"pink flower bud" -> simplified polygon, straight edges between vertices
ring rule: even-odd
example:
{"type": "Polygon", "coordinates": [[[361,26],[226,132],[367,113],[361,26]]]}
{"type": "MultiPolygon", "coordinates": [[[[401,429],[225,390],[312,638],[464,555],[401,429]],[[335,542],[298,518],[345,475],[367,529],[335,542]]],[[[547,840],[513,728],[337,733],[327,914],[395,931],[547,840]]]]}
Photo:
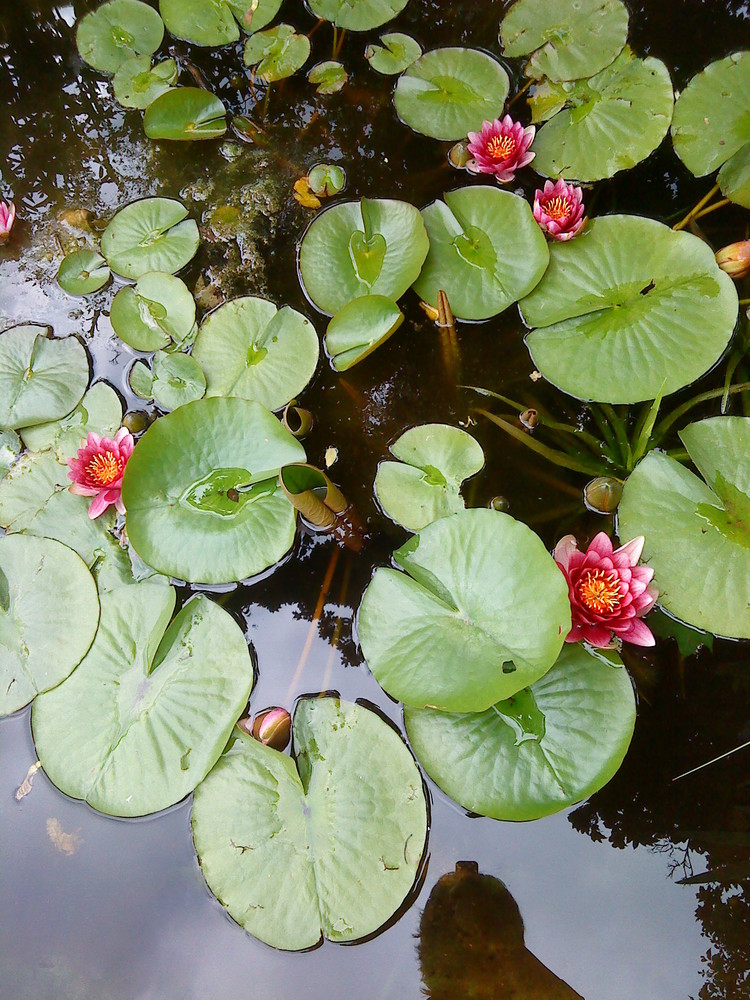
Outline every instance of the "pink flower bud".
{"type": "Polygon", "coordinates": [[[719,250],[715,255],[716,261],[719,267],[735,280],[739,280],[750,274],[750,239],[733,243],[719,250]]]}
{"type": "Polygon", "coordinates": [[[252,734],[254,738],[263,744],[280,751],[285,749],[289,742],[291,734],[291,716],[284,708],[275,707],[259,714],[255,717],[252,727],[252,734]]]}
{"type": "Polygon", "coordinates": [[[3,201],[0,204],[0,245],[5,244],[9,239],[15,219],[16,211],[14,203],[7,203],[3,201]]]}

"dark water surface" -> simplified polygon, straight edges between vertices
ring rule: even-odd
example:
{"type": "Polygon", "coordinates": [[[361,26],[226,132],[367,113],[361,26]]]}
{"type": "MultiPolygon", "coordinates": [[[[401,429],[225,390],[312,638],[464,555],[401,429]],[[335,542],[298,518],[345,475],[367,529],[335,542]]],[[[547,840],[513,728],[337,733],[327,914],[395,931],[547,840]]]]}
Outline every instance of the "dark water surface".
{"type": "MultiPolygon", "coordinates": [[[[59,793],[39,771],[30,794],[17,803],[15,793],[35,759],[27,710],[0,722],[0,997],[4,1000],[207,1000],[232,996],[257,1000],[417,1000],[426,989],[419,969],[420,918],[437,880],[465,859],[504,882],[523,915],[526,947],[564,983],[541,993],[525,973],[526,992],[433,992],[432,996],[547,998],[582,996],[590,1000],[675,1000],[750,997],[750,749],[674,784],[673,777],[750,739],[750,660],[747,643],[718,642],[684,661],[670,639],[647,656],[632,652],[627,660],[640,694],[635,738],[621,771],[603,791],[569,813],[521,825],[469,817],[430,783],[431,826],[424,879],[400,918],[376,938],[355,946],[325,945],[301,956],[276,952],[248,936],[226,916],[203,882],[191,843],[189,800],[152,819],[109,820],[59,793]],[[730,865],[734,881],[679,885],[679,878],[730,865]]],[[[11,245],[0,251],[0,327],[31,320],[83,337],[91,354],[94,377],[108,379],[135,410],[145,406],[126,391],[125,372],[134,355],[114,338],[107,317],[112,288],[82,299],[66,296],[53,281],[59,262],[85,235],[60,219],[62,210],[82,207],[103,218],[133,198],[154,194],[184,198],[205,239],[184,280],[202,289],[200,314],[225,295],[258,293],[305,311],[322,334],[325,323],[305,300],[295,276],[295,246],[311,217],[291,199],[291,183],[322,159],[341,161],[349,176],[348,196],[395,196],[422,205],[465,180],[446,164],[446,145],[416,136],[395,119],[390,97],[393,80],[372,73],[363,58],[364,36],[347,36],[341,53],[352,79],[338,96],[317,98],[302,75],[273,87],[265,123],[241,61],[241,45],[210,52],[167,39],[162,50],[197,67],[233,112],[249,113],[266,128],[267,146],[258,150],[233,139],[185,146],[152,143],[143,135],[139,113],[117,107],[109,83],[78,60],[71,26],[95,3],[55,5],[47,0],[0,0],[0,170],[20,216],[11,245]]],[[[363,663],[353,633],[353,615],[374,566],[385,563],[406,535],[377,511],[372,496],[373,475],[391,440],[412,424],[435,420],[466,424],[477,399],[456,384],[477,384],[574,414],[572,403],[534,383],[516,309],[484,325],[460,328],[460,360],[446,356],[440,337],[408,295],[405,326],[382,349],[342,377],[323,363],[302,401],[317,417],[306,447],[310,462],[320,464],[329,445],[340,452],[332,473],[368,525],[369,537],[362,553],[341,552],[307,658],[300,662],[334,548],[331,540],[301,535],[290,559],[267,578],[227,593],[224,606],[244,625],[260,674],[250,704],[254,711],[323,689],[371,701],[400,726],[400,709],[381,690],[363,663]]],[[[503,494],[515,516],[530,523],[550,546],[567,530],[589,537],[609,522],[586,512],[580,501],[581,482],[532,457],[484,421],[471,428],[486,450],[488,466],[465,490],[470,506],[503,494]]],[[[666,61],[678,90],[706,63],[750,43],[750,4],[741,0],[652,0],[632,7],[630,45],[666,61]]],[[[667,141],[649,160],[587,196],[597,214],[622,210],[674,221],[711,187],[684,171],[667,141]]],[[[499,53],[495,34],[506,3],[414,0],[388,30],[409,31],[426,47],[468,43],[499,53]]],[[[483,974],[509,924],[507,913],[488,905],[486,921],[459,911],[456,945],[422,939],[422,960],[483,974]]],[[[705,218],[705,232],[716,246],[747,236],[747,214],[730,207],[705,218]]],[[[279,17],[308,32],[315,22],[298,0],[286,0],[279,17]]],[[[314,33],[312,63],[330,57],[331,28],[325,24],[314,33]]]]}

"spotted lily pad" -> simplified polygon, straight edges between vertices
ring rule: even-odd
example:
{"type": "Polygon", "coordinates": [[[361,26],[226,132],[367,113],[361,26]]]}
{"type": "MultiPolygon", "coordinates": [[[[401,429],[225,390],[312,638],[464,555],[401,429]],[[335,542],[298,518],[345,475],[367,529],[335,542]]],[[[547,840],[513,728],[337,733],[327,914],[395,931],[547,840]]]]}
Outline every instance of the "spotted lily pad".
{"type": "Polygon", "coordinates": [[[717,267],[711,248],[693,235],[673,231],[659,222],[640,217],[614,215],[595,219],[577,239],[551,247],[550,266],[539,286],[520,305],[525,322],[536,329],[525,339],[535,365],[549,381],[575,397],[613,403],[631,403],[655,398],[661,392],[669,394],[691,383],[715,365],[730,341],[737,318],[737,294],[732,280],[717,267]]]}
{"type": "Polygon", "coordinates": [[[273,28],[253,35],[246,41],[244,51],[244,61],[246,65],[255,67],[255,73],[263,82],[270,83],[289,77],[303,66],[310,54],[310,43],[307,36],[297,33],[291,25],[281,24],[273,28]]]}
{"type": "Polygon", "coordinates": [[[308,0],[311,11],[318,17],[329,21],[340,27],[350,31],[365,31],[378,27],[392,19],[406,7],[408,0],[308,0]]]}
{"type": "Polygon", "coordinates": [[[367,46],[365,56],[371,67],[379,73],[386,75],[397,75],[401,73],[416,61],[422,54],[422,49],[418,42],[410,36],[402,33],[384,34],[381,38],[382,45],[371,44],[367,46]]]}
{"type": "Polygon", "coordinates": [[[195,324],[195,301],[183,281],[168,273],[160,272],[151,272],[143,275],[135,285],[122,288],[113,299],[110,312],[110,321],[117,336],[135,350],[149,352],[166,347],[173,341],[179,345],[188,338],[195,324]]]}
{"type": "Polygon", "coordinates": [[[483,450],[473,437],[459,428],[441,424],[426,424],[409,429],[390,446],[390,450],[399,462],[383,461],[378,467],[374,486],[377,499],[387,516],[410,531],[418,531],[439,518],[464,510],[464,503],[459,491],[463,481],[479,472],[484,466],[483,450]]]}
{"type": "Polygon", "coordinates": [[[345,371],[364,359],[389,338],[402,324],[404,316],[394,301],[380,295],[370,295],[356,298],[339,310],[329,323],[325,338],[325,347],[336,371],[345,371]]]}
{"type": "Polygon", "coordinates": [[[148,272],[161,271],[174,273],[186,265],[194,256],[199,244],[198,228],[194,220],[186,218],[188,210],[178,201],[162,198],[146,198],[132,203],[119,211],[107,226],[101,241],[102,251],[114,273],[136,280],[148,272]]]}
{"type": "Polygon", "coordinates": [[[447,795],[472,812],[502,820],[533,820],[555,813],[586,798],[605,785],[619,769],[631,741],[636,718],[632,682],[615,653],[590,650],[577,644],[565,647],[554,667],[529,687],[479,713],[459,714],[405,708],[405,722],[411,744],[425,771],[447,795]]]}
{"type": "Polygon", "coordinates": [[[565,580],[540,539],[525,525],[498,511],[474,509],[460,512],[433,522],[394,553],[394,560],[406,573],[378,567],[362,600],[357,624],[363,653],[376,679],[391,696],[413,707],[430,707],[449,712],[482,711],[537,680],[551,668],[570,629],[570,607],[565,580]]]}
{"type": "Polygon", "coordinates": [[[429,244],[423,221],[417,209],[406,203],[394,200],[362,198],[361,202],[348,202],[335,205],[316,216],[306,232],[300,248],[299,263],[301,279],[307,295],[322,312],[333,315],[354,298],[365,295],[382,295],[396,302],[418,277],[428,251],[429,244]]]}
{"type": "Polygon", "coordinates": [[[169,32],[176,37],[204,46],[223,46],[240,38],[240,27],[247,32],[258,31],[273,20],[281,5],[282,0],[259,0],[257,7],[253,12],[251,0],[159,0],[160,11],[169,32]]]}
{"type": "Polygon", "coordinates": [[[150,56],[135,56],[122,63],[114,76],[113,89],[116,100],[124,107],[145,110],[155,99],[168,91],[176,83],[178,76],[178,66],[172,58],[158,63],[152,67],[150,56]]]}
{"type": "Polygon", "coordinates": [[[348,80],[348,74],[345,68],[341,63],[334,61],[328,61],[316,64],[308,73],[308,80],[315,85],[317,93],[328,96],[341,90],[348,80]]]}
{"type": "Polygon", "coordinates": [[[101,596],[101,625],[89,653],[64,684],[35,700],[31,723],[37,754],[49,778],[59,789],[109,815],[139,816],[162,810],[188,795],[216,763],[247,700],[253,683],[253,666],[242,630],[228,613],[203,595],[193,597],[171,622],[176,594],[172,587],[146,582],[109,591],[101,596]]]}
{"type": "Polygon", "coordinates": [[[226,130],[226,110],[223,103],[218,97],[199,87],[177,87],[164,93],[153,101],[146,110],[143,123],[145,132],[148,138],[178,141],[206,140],[222,136],[226,130]]]}
{"type": "Polygon", "coordinates": [[[548,266],[549,256],[547,242],[526,201],[510,193],[485,185],[476,185],[447,192],[443,201],[435,201],[422,212],[430,243],[430,250],[414,289],[421,299],[435,306],[440,289],[446,292],[454,317],[480,321],[496,315],[527,294],[538,284],[548,266]]]}
{"type": "Polygon", "coordinates": [[[192,355],[205,372],[208,396],[236,396],[257,401],[270,410],[280,409],[303,390],[314,374],[319,356],[318,338],[313,325],[301,314],[287,306],[278,311],[273,303],[261,298],[247,296],[225,303],[209,315],[200,327],[192,355]]]}
{"type": "Polygon", "coordinates": [[[86,654],[94,638],[99,618],[99,601],[95,583],[84,562],[74,551],[54,540],[26,535],[8,535],[0,539],[0,716],[8,715],[29,703],[38,693],[54,687],[66,678],[86,654]],[[70,608],[75,608],[75,615],[71,619],[70,608]]]}
{"type": "Polygon", "coordinates": [[[316,945],[322,936],[335,942],[351,942],[375,933],[398,909],[414,885],[426,841],[427,813],[421,778],[414,760],[397,733],[382,718],[363,706],[327,697],[300,699],[294,715],[294,749],[296,760],[257,742],[237,729],[234,742],[195,793],[192,821],[193,836],[201,868],[209,887],[229,913],[250,933],[276,948],[298,951],[316,945]]]}
{"type": "Polygon", "coordinates": [[[76,43],[82,59],[94,68],[104,73],[115,73],[126,60],[137,55],[149,56],[159,48],[163,37],[164,25],[158,13],[149,5],[138,0],[110,0],[88,14],[79,22],[76,35],[76,43]]]}
{"type": "Polygon", "coordinates": [[[66,255],[61,263],[57,273],[57,281],[64,291],[74,295],[85,295],[98,290],[106,285],[110,278],[111,272],[104,259],[98,252],[90,250],[79,250],[66,255]]]}
{"type": "Polygon", "coordinates": [[[495,119],[501,115],[509,87],[508,75],[499,62],[485,52],[473,49],[453,47],[437,49],[423,55],[408,67],[398,81],[394,95],[395,109],[400,119],[416,132],[438,139],[453,140],[465,137],[469,131],[481,129],[483,121],[495,119]]]}
{"type": "Polygon", "coordinates": [[[114,437],[122,422],[122,404],[115,390],[105,382],[98,382],[89,389],[74,410],[62,419],[22,429],[23,444],[31,451],[43,451],[50,448],[59,462],[64,463],[67,458],[74,457],[83,440],[92,432],[108,437],[114,437]]]}

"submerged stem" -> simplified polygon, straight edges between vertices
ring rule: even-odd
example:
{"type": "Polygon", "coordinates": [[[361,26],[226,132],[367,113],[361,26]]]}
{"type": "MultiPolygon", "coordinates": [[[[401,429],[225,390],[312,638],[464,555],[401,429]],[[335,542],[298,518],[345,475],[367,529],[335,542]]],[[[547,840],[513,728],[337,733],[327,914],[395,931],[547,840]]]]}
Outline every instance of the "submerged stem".
{"type": "Polygon", "coordinates": [[[340,546],[334,545],[330,559],[315,608],[306,639],[300,658],[286,695],[286,703],[293,698],[297,684],[302,674],[313,642],[318,629],[318,623],[321,617],[331,585],[341,551],[340,546]]]}
{"type": "Polygon", "coordinates": [[[509,101],[508,107],[511,107],[529,88],[535,81],[531,78],[518,93],[515,94],[513,98],[509,101]]]}

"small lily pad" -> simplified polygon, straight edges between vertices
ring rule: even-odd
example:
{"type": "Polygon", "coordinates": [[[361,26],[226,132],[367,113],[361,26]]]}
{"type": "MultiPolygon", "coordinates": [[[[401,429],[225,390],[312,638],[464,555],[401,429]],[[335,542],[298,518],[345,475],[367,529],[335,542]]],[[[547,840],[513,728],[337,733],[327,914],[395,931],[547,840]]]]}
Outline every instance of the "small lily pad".
{"type": "Polygon", "coordinates": [[[128,383],[132,392],[139,397],[146,400],[153,400],[153,389],[154,377],[152,371],[146,362],[142,361],[136,361],[131,368],[128,377],[128,383]]]}
{"type": "Polygon", "coordinates": [[[93,432],[106,437],[114,437],[122,422],[122,404],[115,390],[105,382],[98,382],[89,389],[74,410],[61,419],[21,430],[25,448],[37,452],[51,449],[59,462],[64,463],[67,458],[73,457],[89,433],[93,432]]]}
{"type": "Polygon", "coordinates": [[[116,294],[111,304],[110,321],[115,332],[120,339],[137,351],[151,352],[166,347],[173,341],[178,344],[183,343],[190,334],[195,323],[195,302],[185,283],[167,272],[150,272],[141,276],[135,286],[126,286],[116,294]]]}
{"type": "Polygon", "coordinates": [[[345,371],[364,359],[389,338],[402,324],[404,316],[394,301],[381,295],[369,295],[354,299],[337,312],[329,323],[325,337],[325,347],[335,370],[345,371]]]}
{"type": "Polygon", "coordinates": [[[287,24],[281,24],[271,29],[254,34],[246,41],[244,51],[244,61],[247,66],[254,66],[257,77],[267,84],[289,77],[303,66],[310,53],[310,43],[307,36],[298,34],[292,26],[287,24]]]}
{"type": "Polygon", "coordinates": [[[423,55],[408,67],[397,83],[394,95],[395,108],[399,118],[414,131],[437,139],[454,140],[465,137],[469,131],[481,129],[482,122],[500,117],[509,89],[509,77],[500,63],[487,53],[473,49],[453,47],[437,49],[423,55]]]}
{"type": "Polygon", "coordinates": [[[372,44],[368,45],[364,56],[374,70],[384,75],[399,75],[419,58],[422,54],[422,49],[418,42],[410,36],[402,33],[384,34],[381,38],[382,45],[372,44]]]}
{"type": "Polygon", "coordinates": [[[137,55],[149,56],[159,48],[163,37],[164,25],[158,13],[149,5],[138,0],[110,0],[87,15],[79,22],[76,34],[76,43],[81,58],[95,69],[107,73],[115,73],[126,60],[137,55]]]}
{"type": "Polygon", "coordinates": [[[240,27],[247,32],[258,31],[273,20],[281,5],[282,0],[260,0],[257,7],[253,12],[251,0],[160,0],[159,5],[161,14],[168,31],[174,36],[202,46],[223,46],[235,41],[240,38],[240,27]]]}
{"type": "Polygon", "coordinates": [[[68,254],[61,263],[57,273],[58,284],[68,293],[74,295],[83,295],[97,291],[106,285],[110,278],[111,272],[104,259],[98,252],[90,250],[79,250],[68,254]]]}
{"type": "Polygon", "coordinates": [[[194,220],[186,218],[188,210],[178,201],[162,198],[146,198],[132,203],[119,211],[107,226],[101,241],[102,251],[114,273],[136,280],[148,272],[161,271],[174,273],[186,265],[194,256],[199,244],[198,228],[194,220]]]}
{"type": "Polygon", "coordinates": [[[409,429],[390,446],[390,450],[399,462],[384,461],[379,464],[375,480],[374,489],[380,505],[387,516],[410,531],[419,531],[434,521],[464,509],[464,501],[460,494],[461,484],[484,467],[484,454],[482,448],[470,434],[458,428],[442,424],[426,424],[409,429]]]}
{"type": "Polygon", "coordinates": [[[153,101],[146,110],[143,123],[146,135],[153,139],[184,141],[205,140],[220,137],[226,132],[226,110],[224,104],[218,97],[199,87],[177,87],[164,93],[153,101]]]}
{"type": "Polygon", "coordinates": [[[123,62],[115,74],[113,82],[114,98],[124,107],[144,110],[158,97],[170,90],[178,79],[178,66],[172,58],[158,63],[152,67],[150,55],[133,57],[123,62]]]}
{"type": "Polygon", "coordinates": [[[16,432],[11,430],[0,431],[0,480],[4,477],[7,472],[14,464],[23,447],[21,440],[16,432]]]}
{"type": "Polygon", "coordinates": [[[314,166],[310,171],[307,178],[310,190],[319,197],[330,197],[340,193],[346,185],[346,174],[343,168],[336,164],[322,163],[314,166]]]}
{"type": "Polygon", "coordinates": [[[329,95],[340,91],[348,80],[348,74],[345,68],[341,63],[334,61],[326,61],[317,64],[308,72],[308,80],[315,85],[317,93],[324,95],[329,95]]]}
{"type": "Polygon", "coordinates": [[[366,31],[378,27],[392,19],[406,7],[408,0],[307,0],[313,14],[349,31],[366,31]]]}
{"type": "Polygon", "coordinates": [[[174,410],[181,406],[202,398],[206,391],[206,378],[199,364],[189,355],[178,352],[169,353],[164,351],[159,351],[154,355],[152,392],[157,405],[164,410],[174,410]]]}

